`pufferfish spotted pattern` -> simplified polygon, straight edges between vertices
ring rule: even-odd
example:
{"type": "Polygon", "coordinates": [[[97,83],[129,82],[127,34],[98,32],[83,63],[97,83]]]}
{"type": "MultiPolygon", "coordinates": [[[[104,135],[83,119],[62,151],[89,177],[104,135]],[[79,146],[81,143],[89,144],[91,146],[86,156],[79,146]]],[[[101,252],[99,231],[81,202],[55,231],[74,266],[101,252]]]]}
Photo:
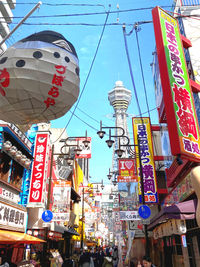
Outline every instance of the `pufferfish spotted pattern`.
{"type": "Polygon", "coordinates": [[[80,85],[78,58],[74,46],[59,33],[51,31],[43,31],[29,36],[19,41],[12,46],[8,48],[0,58],[0,119],[9,122],[21,125],[29,123],[47,122],[60,117],[67,113],[67,112],[77,100],[79,93],[79,83],[80,85]]]}

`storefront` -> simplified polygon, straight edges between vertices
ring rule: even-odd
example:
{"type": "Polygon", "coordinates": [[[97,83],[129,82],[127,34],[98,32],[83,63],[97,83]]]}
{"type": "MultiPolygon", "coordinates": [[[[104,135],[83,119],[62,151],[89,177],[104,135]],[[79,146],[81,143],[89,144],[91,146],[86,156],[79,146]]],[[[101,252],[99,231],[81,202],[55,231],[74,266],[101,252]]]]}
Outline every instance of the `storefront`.
{"type": "Polygon", "coordinates": [[[21,205],[20,206],[22,192],[24,171],[29,170],[32,161],[31,148],[32,144],[28,138],[13,124],[7,123],[2,123],[0,126],[0,255],[8,259],[12,263],[18,263],[24,258],[24,244],[28,244],[34,242],[41,242],[38,240],[33,239],[25,234],[27,221],[27,209],[21,205]]]}
{"type": "Polygon", "coordinates": [[[182,266],[186,267],[195,266],[199,266],[199,247],[198,243],[200,234],[200,230],[197,225],[195,217],[196,217],[197,199],[194,199],[186,201],[166,207],[163,207],[161,211],[151,220],[148,230],[153,231],[153,237],[152,241],[154,254],[153,257],[156,265],[158,260],[158,262],[162,262],[164,266],[171,266],[175,267],[182,266]]]}

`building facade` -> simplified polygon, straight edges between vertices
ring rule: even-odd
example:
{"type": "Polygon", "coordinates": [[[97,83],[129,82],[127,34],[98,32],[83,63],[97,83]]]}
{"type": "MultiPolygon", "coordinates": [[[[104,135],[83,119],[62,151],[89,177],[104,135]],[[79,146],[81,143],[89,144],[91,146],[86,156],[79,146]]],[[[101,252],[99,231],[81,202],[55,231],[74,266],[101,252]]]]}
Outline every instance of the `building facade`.
{"type": "MultiPolygon", "coordinates": [[[[196,132],[199,133],[199,118],[200,114],[199,87],[199,78],[198,67],[200,63],[198,46],[199,38],[198,38],[200,23],[196,18],[200,11],[199,7],[200,1],[180,0],[176,0],[173,7],[174,15],[171,16],[161,9],[159,12],[161,20],[164,21],[161,27],[166,27],[167,37],[162,43],[167,43],[164,50],[159,50],[162,41],[156,34],[158,27],[158,20],[156,20],[155,10],[153,11],[154,25],[156,40],[157,50],[154,54],[153,71],[155,88],[156,102],[158,109],[159,118],[162,141],[163,154],[166,168],[165,169],[168,192],[167,196],[163,199],[161,211],[152,219],[148,229],[153,230],[154,236],[152,242],[154,249],[154,256],[155,262],[161,262],[163,266],[199,266],[199,228],[196,221],[197,197],[192,181],[191,174],[191,170],[199,163],[198,153],[194,156],[195,150],[191,149],[189,155],[182,148],[178,149],[179,145],[173,146],[174,139],[171,130],[171,125],[176,129],[176,123],[172,124],[172,116],[169,120],[169,114],[167,103],[174,104],[176,117],[179,124],[180,133],[184,136],[184,132],[182,127],[186,127],[189,113],[186,115],[184,124],[180,115],[184,113],[185,100],[182,101],[182,105],[179,105],[178,97],[177,93],[181,90],[187,90],[187,82],[185,82],[188,78],[188,97],[194,103],[194,110],[191,116],[197,117],[196,132]],[[172,98],[167,100],[166,95],[166,88],[164,85],[161,60],[168,53],[166,47],[168,48],[170,57],[166,59],[166,63],[170,62],[171,69],[168,73],[172,72],[172,78],[166,75],[165,79],[174,79],[172,86],[172,98]],[[174,19],[176,16],[181,34],[176,34],[174,19]],[[181,40],[181,45],[178,49],[178,41],[179,35],[181,40]],[[181,49],[183,49],[183,61],[180,59],[181,55],[181,49]],[[186,64],[186,74],[183,69],[186,64]]],[[[187,140],[187,135],[184,140],[187,140]]]]}

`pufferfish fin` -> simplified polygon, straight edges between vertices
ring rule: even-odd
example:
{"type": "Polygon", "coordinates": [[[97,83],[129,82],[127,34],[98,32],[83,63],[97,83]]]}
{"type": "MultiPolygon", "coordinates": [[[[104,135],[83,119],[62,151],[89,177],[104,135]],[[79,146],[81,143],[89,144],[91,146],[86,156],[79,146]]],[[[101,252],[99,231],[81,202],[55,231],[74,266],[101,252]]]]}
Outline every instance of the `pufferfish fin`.
{"type": "Polygon", "coordinates": [[[69,45],[66,41],[59,39],[61,40],[57,40],[52,43],[60,47],[64,48],[70,52],[73,53],[69,45]]]}

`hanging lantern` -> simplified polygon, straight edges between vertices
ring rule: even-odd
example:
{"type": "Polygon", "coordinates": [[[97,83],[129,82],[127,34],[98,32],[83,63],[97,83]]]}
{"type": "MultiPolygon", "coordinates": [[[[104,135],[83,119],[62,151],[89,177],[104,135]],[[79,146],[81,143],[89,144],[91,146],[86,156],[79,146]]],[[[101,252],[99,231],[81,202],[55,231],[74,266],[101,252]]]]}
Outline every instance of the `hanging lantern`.
{"type": "Polygon", "coordinates": [[[20,125],[23,125],[49,121],[63,116],[72,106],[77,100],[79,93],[79,70],[77,54],[72,44],[65,39],[61,34],[51,31],[44,31],[33,34],[9,47],[0,58],[0,119],[20,125]]]}
{"type": "Polygon", "coordinates": [[[13,144],[9,141],[6,141],[3,145],[5,149],[6,151],[7,149],[7,151],[11,149],[12,145],[13,144]]]}
{"type": "Polygon", "coordinates": [[[32,235],[32,230],[27,230],[27,234],[30,235],[32,235]]]}
{"type": "Polygon", "coordinates": [[[12,146],[9,152],[12,156],[15,156],[17,152],[17,148],[14,146],[12,146]]]}
{"type": "Polygon", "coordinates": [[[20,159],[21,159],[23,155],[21,151],[18,150],[15,155],[15,158],[19,160],[20,159]]]}
{"type": "Polygon", "coordinates": [[[25,163],[25,167],[28,168],[29,168],[31,164],[31,160],[30,159],[26,159],[25,163]]]}
{"type": "Polygon", "coordinates": [[[34,230],[33,234],[36,238],[38,236],[39,232],[38,230],[34,230]]]}
{"type": "Polygon", "coordinates": [[[24,164],[26,162],[27,158],[25,155],[22,155],[21,159],[21,163],[24,164]]]}

